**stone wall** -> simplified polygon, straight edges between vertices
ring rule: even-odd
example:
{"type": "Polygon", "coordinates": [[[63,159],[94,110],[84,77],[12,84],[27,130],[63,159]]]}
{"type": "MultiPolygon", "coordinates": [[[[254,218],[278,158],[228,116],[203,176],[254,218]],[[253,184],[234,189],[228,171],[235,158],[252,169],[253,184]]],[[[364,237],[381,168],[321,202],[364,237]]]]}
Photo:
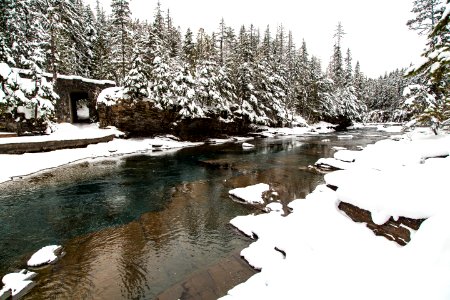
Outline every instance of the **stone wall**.
{"type": "Polygon", "coordinates": [[[132,136],[154,136],[160,134],[173,134],[184,140],[199,141],[212,137],[223,137],[229,135],[237,135],[249,132],[249,124],[245,122],[222,122],[217,118],[181,119],[175,111],[162,111],[156,108],[151,101],[144,101],[120,100],[116,105],[108,106],[99,102],[97,109],[100,124],[100,128],[112,125],[132,136]]]}
{"type": "Polygon", "coordinates": [[[97,121],[96,101],[99,94],[103,89],[114,86],[115,85],[106,81],[88,82],[78,79],[68,79],[58,78],[55,87],[55,91],[59,96],[60,98],[57,102],[55,115],[58,122],[67,122],[71,123],[75,121],[74,118],[71,100],[71,93],[86,93],[87,95],[90,118],[97,121]]]}

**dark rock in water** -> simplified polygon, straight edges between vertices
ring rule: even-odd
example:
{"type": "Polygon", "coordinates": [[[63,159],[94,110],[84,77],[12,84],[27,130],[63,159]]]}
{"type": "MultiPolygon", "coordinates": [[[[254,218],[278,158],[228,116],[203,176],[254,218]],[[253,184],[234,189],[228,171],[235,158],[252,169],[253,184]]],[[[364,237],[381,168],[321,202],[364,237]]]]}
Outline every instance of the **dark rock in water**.
{"type": "Polygon", "coordinates": [[[199,141],[203,141],[209,138],[223,138],[229,135],[242,135],[250,132],[250,123],[245,120],[240,120],[232,122],[224,122],[220,120],[219,116],[211,116],[207,118],[184,119],[180,117],[176,111],[170,110],[160,110],[150,101],[143,100],[139,101],[135,101],[123,99],[118,101],[116,105],[108,106],[100,102],[97,109],[100,125],[100,127],[115,126],[122,131],[129,132],[131,136],[153,136],[161,134],[172,134],[184,140],[199,141]]]}
{"type": "Polygon", "coordinates": [[[371,216],[370,212],[348,203],[340,202],[339,209],[344,212],[355,222],[362,222],[366,223],[367,227],[372,230],[375,234],[379,236],[383,236],[389,240],[394,241],[403,246],[407,244],[411,239],[410,233],[410,229],[414,230],[418,230],[420,226],[425,219],[413,219],[409,218],[401,217],[396,221],[391,217],[386,223],[382,225],[378,225],[373,222],[371,216]]]}
{"type": "Polygon", "coordinates": [[[212,168],[215,169],[232,169],[234,164],[228,160],[224,159],[214,159],[210,160],[204,160],[199,162],[206,167],[212,168]]]}
{"type": "Polygon", "coordinates": [[[198,162],[205,167],[213,169],[222,169],[240,171],[244,173],[247,171],[249,171],[253,170],[254,166],[254,165],[248,162],[234,161],[227,159],[221,158],[223,159],[219,159],[203,160],[198,162]]]}

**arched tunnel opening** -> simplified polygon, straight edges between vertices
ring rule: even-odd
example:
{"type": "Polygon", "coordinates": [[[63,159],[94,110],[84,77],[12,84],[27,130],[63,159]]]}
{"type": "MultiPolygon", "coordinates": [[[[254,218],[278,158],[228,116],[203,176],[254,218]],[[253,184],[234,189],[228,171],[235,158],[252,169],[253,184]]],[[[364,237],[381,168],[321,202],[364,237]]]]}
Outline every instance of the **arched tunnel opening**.
{"type": "Polygon", "coordinates": [[[72,115],[72,122],[75,123],[89,123],[90,121],[89,103],[88,94],[87,92],[71,92],[70,95],[72,115]]]}

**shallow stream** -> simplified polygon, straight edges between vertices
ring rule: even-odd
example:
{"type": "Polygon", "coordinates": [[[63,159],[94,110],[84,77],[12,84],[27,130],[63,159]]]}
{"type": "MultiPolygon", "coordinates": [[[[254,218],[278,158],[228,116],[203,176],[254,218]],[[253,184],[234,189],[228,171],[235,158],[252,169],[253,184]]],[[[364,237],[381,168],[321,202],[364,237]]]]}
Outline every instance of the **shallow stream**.
{"type": "Polygon", "coordinates": [[[320,158],[333,156],[332,146],[341,146],[353,149],[381,139],[383,134],[371,131],[352,131],[353,139],[343,139],[337,134],[301,137],[258,139],[251,141],[257,148],[244,151],[240,144],[208,145],[185,149],[169,154],[160,153],[156,156],[138,155],[110,160],[95,160],[42,173],[38,175],[0,185],[0,275],[25,267],[26,261],[33,252],[46,245],[63,244],[66,255],[54,265],[38,271],[37,285],[25,299],[151,299],[164,290],[195,272],[247,246],[251,241],[240,234],[228,224],[233,217],[258,211],[258,209],[232,201],[227,194],[230,189],[265,182],[278,192],[281,201],[286,204],[291,200],[304,197],[323,181],[323,175],[306,168],[320,158]]]}

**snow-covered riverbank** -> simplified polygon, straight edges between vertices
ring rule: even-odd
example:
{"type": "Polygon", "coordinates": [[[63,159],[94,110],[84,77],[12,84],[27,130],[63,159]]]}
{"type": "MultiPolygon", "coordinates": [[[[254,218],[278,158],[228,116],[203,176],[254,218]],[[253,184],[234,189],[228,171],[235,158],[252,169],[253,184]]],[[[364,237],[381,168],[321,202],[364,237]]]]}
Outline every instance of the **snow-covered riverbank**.
{"type": "Polygon", "coordinates": [[[448,200],[450,189],[447,180],[450,167],[450,136],[426,136],[409,134],[399,141],[383,140],[359,152],[339,154],[335,157],[349,161],[347,170],[330,173],[326,177],[326,183],[338,187],[336,192],[323,184],[304,199],[295,200],[289,204],[293,212],[285,217],[274,211],[266,214],[235,217],[231,223],[244,233],[258,239],[240,253],[250,264],[261,271],[246,282],[235,287],[222,299],[450,299],[450,204],[448,200]],[[341,201],[346,201],[370,211],[374,222],[382,225],[391,216],[395,219],[401,216],[416,218],[427,218],[418,231],[411,233],[411,242],[403,247],[376,235],[362,223],[356,223],[336,207],[341,201]]]}
{"type": "MultiPolygon", "coordinates": [[[[90,145],[85,148],[67,149],[38,153],[27,153],[18,155],[12,154],[0,154],[0,164],[3,168],[0,172],[0,183],[46,170],[89,159],[102,158],[109,158],[138,153],[144,153],[150,155],[156,155],[160,154],[162,150],[165,152],[191,146],[201,145],[203,143],[198,143],[179,141],[174,136],[163,136],[154,138],[126,139],[115,139],[111,142],[95,144],[90,145]]],[[[119,136],[124,134],[115,128],[99,129],[97,124],[74,125],[66,123],[52,125],[53,132],[48,135],[41,136],[19,137],[4,138],[0,139],[0,144],[25,143],[36,143],[56,141],[91,139],[114,135],[119,136]]],[[[309,126],[302,120],[301,127],[287,128],[268,128],[259,134],[264,136],[310,134],[314,134],[325,133],[334,131],[332,124],[326,123],[320,123],[309,126]]],[[[228,139],[212,139],[213,143],[235,142],[239,143],[253,138],[232,138],[228,139]]]]}
{"type": "MultiPolygon", "coordinates": [[[[135,153],[145,153],[151,155],[158,155],[163,151],[167,151],[202,144],[200,143],[182,142],[176,140],[169,136],[162,137],[135,139],[115,139],[110,142],[90,145],[85,148],[67,149],[36,153],[27,153],[18,155],[12,154],[0,154],[0,164],[2,167],[0,174],[0,183],[8,181],[16,177],[20,177],[32,174],[41,171],[66,165],[71,163],[78,162],[89,159],[102,158],[112,158],[135,153]]],[[[94,124],[83,126],[79,128],[69,124],[59,124],[60,127],[54,133],[47,136],[9,138],[0,139],[0,143],[8,143],[13,142],[28,143],[57,140],[72,139],[94,138],[114,134],[118,135],[123,133],[113,128],[111,129],[100,129],[94,124]]]]}

